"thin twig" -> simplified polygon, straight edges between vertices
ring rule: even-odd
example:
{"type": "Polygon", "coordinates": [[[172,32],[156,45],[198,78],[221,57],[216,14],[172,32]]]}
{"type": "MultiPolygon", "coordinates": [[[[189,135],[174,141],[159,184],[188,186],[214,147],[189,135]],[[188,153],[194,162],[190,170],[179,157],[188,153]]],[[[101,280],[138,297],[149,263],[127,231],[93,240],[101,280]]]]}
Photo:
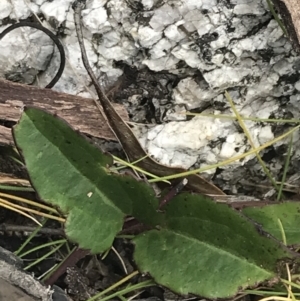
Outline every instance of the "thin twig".
{"type": "MultiPolygon", "coordinates": [[[[7,231],[18,232],[34,232],[36,229],[36,227],[34,226],[12,225],[14,224],[0,224],[0,231],[7,232],[7,231]]],[[[38,233],[41,234],[52,236],[65,236],[63,229],[56,229],[46,228],[42,228],[40,229],[39,229],[38,233]]]]}
{"type": "Polygon", "coordinates": [[[72,267],[75,266],[78,261],[83,258],[90,253],[88,252],[90,251],[84,249],[76,248],[65,260],[51,276],[44,281],[44,284],[47,285],[53,285],[61,275],[63,275],[68,267],[72,267]]]}
{"type": "MultiPolygon", "coordinates": [[[[86,1],[87,0],[78,0],[73,3],[72,7],[74,11],[74,19],[77,36],[77,37],[81,51],[83,64],[95,88],[98,95],[99,99],[104,98],[106,98],[106,96],[103,88],[99,83],[91,67],[90,66],[87,56],[86,50],[84,44],[82,29],[81,20],[81,10],[85,7],[86,1]]],[[[95,98],[94,101],[99,110],[102,111],[102,108],[95,98]]]]}

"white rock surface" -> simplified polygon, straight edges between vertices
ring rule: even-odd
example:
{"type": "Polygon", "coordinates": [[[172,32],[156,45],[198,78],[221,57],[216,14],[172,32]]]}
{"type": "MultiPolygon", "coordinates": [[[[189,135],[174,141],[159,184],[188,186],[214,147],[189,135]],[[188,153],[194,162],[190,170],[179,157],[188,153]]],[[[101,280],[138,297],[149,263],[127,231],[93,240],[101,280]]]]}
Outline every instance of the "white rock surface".
{"type": "MultiPolygon", "coordinates": [[[[232,114],[224,93],[227,89],[241,115],[265,118],[281,118],[285,116],[289,118],[300,118],[300,83],[299,79],[300,60],[276,22],[272,18],[265,0],[168,0],[163,2],[155,0],[144,0],[140,2],[120,0],[88,0],[86,8],[83,12],[84,35],[89,59],[97,76],[105,73],[105,80],[112,83],[124,72],[114,64],[117,60],[143,71],[146,65],[152,71],[173,74],[178,77],[178,83],[171,92],[169,101],[173,103],[166,113],[167,120],[181,120],[155,126],[145,133],[145,129],[136,132],[147,151],[160,162],[173,166],[198,167],[214,164],[240,154],[250,149],[249,143],[235,121],[216,118],[199,117],[186,121],[181,112],[195,109],[200,112],[232,114]]],[[[69,93],[78,94],[84,92],[84,84],[89,84],[89,80],[83,67],[74,28],[72,4],[72,0],[56,0],[50,1],[34,0],[30,2],[23,0],[1,0],[0,25],[3,18],[24,19],[35,13],[44,16],[45,20],[43,24],[54,32],[60,27],[64,30],[63,42],[69,62],[61,79],[54,89],[69,93]]],[[[13,32],[0,42],[0,76],[18,78],[18,73],[27,74],[24,81],[31,82],[36,73],[40,73],[39,83],[43,87],[50,81],[58,68],[59,60],[55,55],[48,67],[53,49],[52,43],[41,34],[30,30],[30,33],[13,32]]],[[[251,174],[255,180],[265,179],[260,167],[253,159],[254,155],[222,168],[217,178],[218,184],[231,191],[237,191],[235,186],[241,179],[246,178],[251,174]]],[[[279,134],[274,125],[246,121],[246,124],[254,142],[258,146],[272,139],[279,134]]],[[[283,165],[283,150],[287,142],[280,142],[271,148],[279,154],[275,165],[273,159],[265,162],[277,177],[283,165]]],[[[295,150],[291,165],[296,165],[300,153],[298,133],[294,135],[295,150]]],[[[166,100],[152,98],[158,103],[166,100]]],[[[138,95],[132,95],[133,98],[139,99],[138,95]]],[[[4,29],[6,26],[0,26],[0,31],[4,29]]]]}
{"type": "Polygon", "coordinates": [[[12,6],[10,2],[11,1],[5,0],[3,0],[1,3],[0,19],[3,19],[9,16],[12,11],[12,6]]]}

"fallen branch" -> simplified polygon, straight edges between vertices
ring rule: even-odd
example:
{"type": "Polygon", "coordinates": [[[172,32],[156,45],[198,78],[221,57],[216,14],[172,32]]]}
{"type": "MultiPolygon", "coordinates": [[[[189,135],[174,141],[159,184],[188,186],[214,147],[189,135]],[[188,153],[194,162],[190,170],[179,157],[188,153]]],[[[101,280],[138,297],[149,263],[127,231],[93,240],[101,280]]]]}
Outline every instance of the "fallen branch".
{"type": "MultiPolygon", "coordinates": [[[[0,78],[0,122],[17,122],[21,115],[24,106],[29,105],[44,109],[59,116],[65,120],[74,128],[82,133],[98,138],[117,141],[108,124],[97,108],[93,100],[91,99],[58,92],[48,89],[43,89],[32,86],[14,83],[0,78]]],[[[10,128],[0,125],[0,144],[7,145],[12,145],[13,141],[10,128]]],[[[129,119],[126,111],[122,105],[114,104],[115,108],[125,121],[129,119]]]]}

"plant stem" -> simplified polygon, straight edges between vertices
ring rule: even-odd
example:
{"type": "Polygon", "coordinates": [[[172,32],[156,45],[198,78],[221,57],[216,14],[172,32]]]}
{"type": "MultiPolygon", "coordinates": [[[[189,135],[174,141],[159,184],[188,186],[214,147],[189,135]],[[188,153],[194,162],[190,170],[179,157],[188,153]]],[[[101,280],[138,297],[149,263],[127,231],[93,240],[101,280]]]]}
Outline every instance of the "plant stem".
{"type": "Polygon", "coordinates": [[[67,268],[75,266],[78,261],[83,258],[87,255],[89,254],[89,250],[87,250],[81,249],[77,247],[65,260],[51,276],[50,274],[50,277],[45,280],[44,279],[44,284],[52,286],[62,274],[64,274],[67,268]]]}

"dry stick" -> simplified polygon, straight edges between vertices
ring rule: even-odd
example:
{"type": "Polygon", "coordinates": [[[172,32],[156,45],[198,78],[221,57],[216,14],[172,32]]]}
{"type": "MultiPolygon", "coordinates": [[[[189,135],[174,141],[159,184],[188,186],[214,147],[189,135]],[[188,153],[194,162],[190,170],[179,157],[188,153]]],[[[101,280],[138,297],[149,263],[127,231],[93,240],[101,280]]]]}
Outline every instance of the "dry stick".
{"type": "MultiPolygon", "coordinates": [[[[81,50],[82,58],[84,66],[88,73],[96,90],[98,96],[102,107],[100,105],[96,100],[94,100],[96,105],[100,111],[103,107],[103,110],[113,131],[121,144],[130,161],[135,161],[147,155],[137,139],[131,130],[115,110],[110,101],[105,94],[90,66],[87,57],[86,51],[84,46],[81,22],[81,10],[84,8],[86,0],[76,1],[73,3],[75,27],[76,28],[77,36],[81,50]]],[[[174,168],[162,165],[157,162],[150,157],[146,157],[136,165],[151,173],[160,176],[167,176],[181,173],[187,171],[182,168],[174,168]]],[[[188,182],[187,187],[192,190],[208,195],[225,195],[220,189],[203,178],[197,175],[189,175],[187,178],[188,182]]]]}
{"type": "MultiPolygon", "coordinates": [[[[112,141],[116,141],[115,135],[111,130],[102,114],[95,107],[94,101],[90,98],[86,98],[55,91],[50,89],[45,89],[12,82],[0,78],[0,120],[8,121],[13,123],[18,121],[22,113],[23,106],[34,106],[57,115],[68,122],[72,127],[84,134],[93,137],[112,141]]],[[[13,145],[13,140],[10,128],[5,128],[0,125],[0,144],[9,145],[13,145]]],[[[128,119],[127,113],[123,106],[114,103],[115,110],[121,115],[124,120],[128,119]]]]}
{"type": "Polygon", "coordinates": [[[89,250],[79,249],[81,248],[77,248],[69,254],[69,255],[61,264],[53,274],[48,278],[44,280],[44,284],[46,285],[50,285],[52,286],[62,274],[66,271],[68,267],[73,267],[79,260],[83,258],[87,255],[89,254],[89,250]]]}
{"type": "MultiPolygon", "coordinates": [[[[0,231],[7,232],[34,232],[36,229],[36,227],[32,226],[15,225],[11,224],[7,224],[3,223],[5,224],[0,224],[0,231]]],[[[65,237],[65,233],[63,229],[42,228],[41,228],[38,231],[39,235],[40,234],[51,236],[61,236],[65,237]]]]}

